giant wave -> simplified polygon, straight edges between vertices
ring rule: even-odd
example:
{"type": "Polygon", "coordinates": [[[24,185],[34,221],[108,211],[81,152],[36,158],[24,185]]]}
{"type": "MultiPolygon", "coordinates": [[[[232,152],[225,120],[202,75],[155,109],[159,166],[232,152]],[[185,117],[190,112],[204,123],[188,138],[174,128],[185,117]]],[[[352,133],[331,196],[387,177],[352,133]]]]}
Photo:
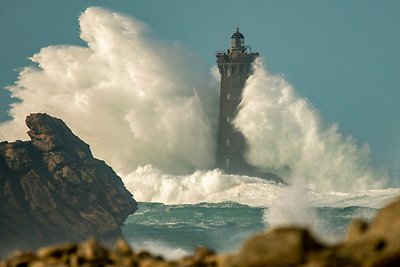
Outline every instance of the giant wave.
{"type": "Polygon", "coordinates": [[[218,81],[202,62],[179,44],[157,39],[144,23],[130,17],[101,8],[88,8],[79,18],[82,40],[87,43],[87,47],[63,45],[44,47],[30,59],[37,65],[24,68],[20,73],[16,84],[8,87],[13,97],[21,101],[12,104],[10,112],[12,120],[0,124],[0,139],[23,139],[24,120],[26,115],[32,112],[44,112],[60,117],[68,123],[76,134],[90,144],[96,157],[104,159],[119,173],[127,187],[138,201],[180,204],[235,202],[255,207],[270,207],[264,216],[270,225],[277,223],[305,223],[314,217],[311,207],[339,207],[360,206],[376,208],[381,207],[399,193],[399,189],[384,189],[386,173],[370,166],[368,145],[360,147],[353,138],[341,135],[337,124],[331,125],[325,123],[315,108],[304,98],[297,95],[291,85],[281,77],[268,72],[261,60],[254,63],[254,74],[247,81],[239,113],[233,124],[244,134],[249,145],[247,161],[260,169],[277,172],[290,186],[278,184],[255,177],[223,174],[220,170],[210,170],[215,163],[216,135],[218,112],[218,81]]]}

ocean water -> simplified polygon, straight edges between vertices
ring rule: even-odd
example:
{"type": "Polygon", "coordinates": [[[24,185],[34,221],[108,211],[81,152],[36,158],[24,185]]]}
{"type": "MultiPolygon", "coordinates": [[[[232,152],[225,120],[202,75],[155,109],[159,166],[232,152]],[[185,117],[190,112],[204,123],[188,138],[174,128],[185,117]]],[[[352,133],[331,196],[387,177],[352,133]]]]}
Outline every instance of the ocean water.
{"type": "Polygon", "coordinates": [[[166,205],[159,203],[151,203],[141,202],[139,206],[139,210],[133,215],[129,216],[125,223],[123,232],[128,241],[133,247],[150,249],[156,253],[160,253],[166,256],[177,256],[187,254],[198,246],[206,246],[221,252],[224,251],[233,251],[237,249],[242,241],[251,234],[262,231],[265,227],[263,221],[263,209],[259,208],[255,208],[231,202],[219,203],[204,203],[184,205],[166,205]]]}
{"type": "Polygon", "coordinates": [[[198,246],[206,246],[218,252],[234,252],[240,249],[241,244],[252,235],[279,226],[302,226],[310,228],[316,237],[325,242],[333,243],[344,238],[349,222],[355,218],[361,218],[370,221],[379,209],[396,198],[400,194],[400,189],[396,188],[378,189],[348,192],[318,191],[309,189],[306,184],[296,182],[291,185],[282,185],[254,177],[226,175],[218,171],[199,172],[186,176],[173,176],[159,173],[149,167],[147,177],[145,169],[138,170],[137,176],[129,176],[124,179],[126,187],[135,195],[139,196],[139,205],[138,212],[128,217],[123,228],[123,234],[131,245],[137,250],[148,250],[154,253],[171,259],[189,254],[198,246]],[[140,176],[142,184],[137,182],[140,176]]]}
{"type": "MultiPolygon", "coordinates": [[[[166,205],[159,203],[151,203],[141,202],[138,211],[133,215],[129,216],[125,223],[123,232],[128,241],[134,248],[151,250],[156,253],[172,258],[188,254],[199,246],[205,246],[220,252],[232,252],[238,250],[243,242],[252,235],[264,231],[271,226],[264,221],[264,208],[248,206],[231,202],[219,203],[204,203],[185,205],[166,205]]],[[[340,208],[325,207],[316,208],[316,214],[325,220],[326,234],[340,238],[344,236],[348,224],[351,219],[357,217],[362,217],[368,220],[375,214],[376,209],[366,207],[353,206],[340,208]]]]}
{"type": "Polygon", "coordinates": [[[140,203],[139,210],[127,219],[122,232],[135,249],[147,249],[170,258],[187,254],[201,244],[222,252],[235,251],[240,247],[240,243],[252,234],[282,225],[308,226],[319,238],[332,242],[343,237],[349,221],[355,217],[372,218],[378,209],[400,194],[400,189],[386,188],[388,177],[385,171],[371,165],[369,144],[361,144],[353,137],[342,134],[338,123],[326,122],[319,111],[307,98],[298,94],[293,86],[280,74],[269,73],[267,59],[260,59],[253,63],[254,73],[247,79],[237,116],[231,121],[246,139],[248,150],[245,156],[249,164],[259,169],[276,173],[287,185],[274,183],[255,177],[227,175],[218,170],[203,171],[215,166],[216,134],[218,130],[219,74],[216,66],[209,67],[181,45],[157,38],[145,23],[128,16],[99,7],[90,7],[79,16],[80,34],[85,46],[55,45],[45,47],[31,57],[32,65],[22,69],[16,82],[7,88],[17,100],[9,111],[13,119],[0,124],[0,140],[26,139],[25,115],[34,112],[43,112],[62,118],[80,138],[89,144],[95,156],[107,162],[122,178],[127,188],[140,203]]]}

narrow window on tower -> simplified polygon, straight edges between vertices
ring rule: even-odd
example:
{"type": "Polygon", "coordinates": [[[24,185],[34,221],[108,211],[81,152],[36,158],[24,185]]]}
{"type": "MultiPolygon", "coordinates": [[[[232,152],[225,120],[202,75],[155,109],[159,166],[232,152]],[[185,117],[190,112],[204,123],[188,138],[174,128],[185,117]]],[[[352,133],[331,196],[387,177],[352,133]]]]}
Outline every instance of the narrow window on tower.
{"type": "Polygon", "coordinates": [[[230,121],[230,117],[228,115],[226,118],[226,122],[229,123],[230,121]]]}
{"type": "Polygon", "coordinates": [[[225,169],[229,169],[229,159],[227,156],[225,164],[225,169]]]}
{"type": "Polygon", "coordinates": [[[230,144],[230,140],[228,139],[226,139],[226,145],[228,148],[230,144]]]}
{"type": "Polygon", "coordinates": [[[227,93],[226,98],[227,101],[231,100],[230,99],[230,93],[227,93]]]}
{"type": "Polygon", "coordinates": [[[228,77],[231,76],[231,68],[228,67],[227,70],[227,75],[228,77]]]}

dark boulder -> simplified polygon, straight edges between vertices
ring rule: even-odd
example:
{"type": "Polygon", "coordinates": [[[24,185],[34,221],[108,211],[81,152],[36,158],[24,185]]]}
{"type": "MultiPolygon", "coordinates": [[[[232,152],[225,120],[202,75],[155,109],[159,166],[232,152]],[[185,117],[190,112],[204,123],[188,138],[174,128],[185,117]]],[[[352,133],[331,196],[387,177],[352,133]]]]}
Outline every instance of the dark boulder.
{"type": "Polygon", "coordinates": [[[63,121],[45,114],[32,114],[25,119],[31,141],[0,142],[0,256],[14,249],[32,249],[57,242],[78,241],[94,236],[106,242],[112,242],[122,237],[121,228],[127,216],[137,210],[137,204],[114,171],[104,162],[93,157],[89,145],[84,142],[71,131],[63,121]]]}

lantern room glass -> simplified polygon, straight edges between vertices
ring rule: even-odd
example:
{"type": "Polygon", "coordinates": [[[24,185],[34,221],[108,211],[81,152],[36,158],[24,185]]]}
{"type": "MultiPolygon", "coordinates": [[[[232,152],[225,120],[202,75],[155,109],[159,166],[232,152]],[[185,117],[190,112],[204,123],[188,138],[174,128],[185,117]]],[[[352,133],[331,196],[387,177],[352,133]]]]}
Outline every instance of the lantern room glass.
{"type": "Polygon", "coordinates": [[[234,48],[243,48],[244,46],[244,38],[243,38],[233,37],[235,38],[231,38],[231,47],[234,48]]]}

